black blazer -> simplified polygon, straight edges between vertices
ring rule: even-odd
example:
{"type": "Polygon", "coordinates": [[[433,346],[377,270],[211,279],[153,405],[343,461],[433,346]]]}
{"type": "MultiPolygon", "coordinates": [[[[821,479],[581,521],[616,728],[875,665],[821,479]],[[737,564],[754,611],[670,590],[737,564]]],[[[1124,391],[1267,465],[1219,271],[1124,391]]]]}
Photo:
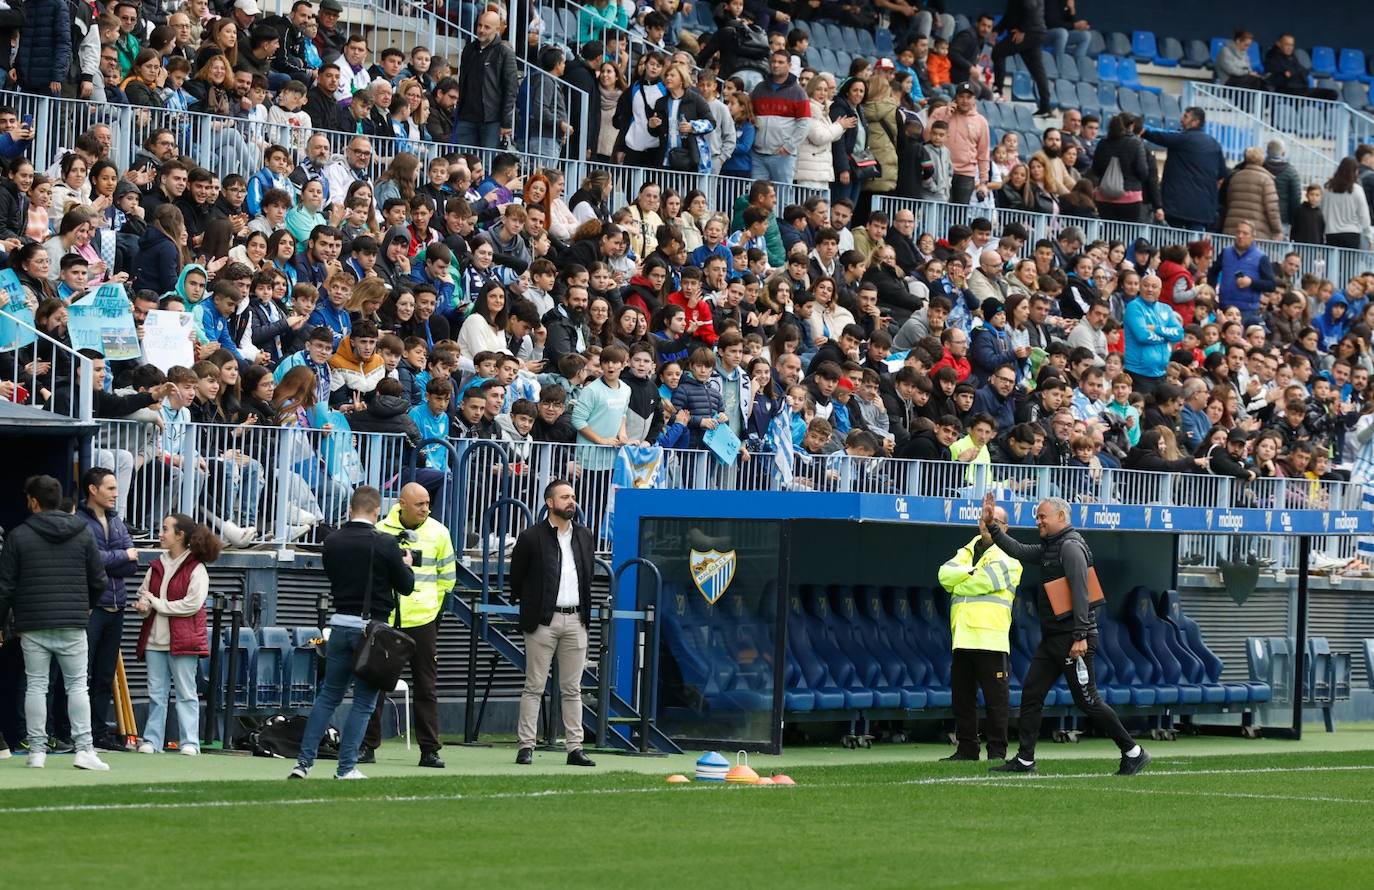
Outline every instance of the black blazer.
{"type": "Polygon", "coordinates": [[[322,563],[329,580],[335,613],[361,616],[367,587],[368,567],[371,562],[371,591],[370,616],[362,616],[386,622],[397,606],[395,594],[410,595],[414,586],[414,575],[410,567],[405,564],[396,538],[378,533],[370,523],[363,521],[348,521],[327,537],[322,547],[322,563]]]}
{"type": "MultiPolygon", "coordinates": [[[[533,633],[539,626],[551,624],[556,604],[561,568],[561,551],[557,541],[557,533],[549,521],[543,519],[521,533],[512,551],[509,578],[511,596],[519,603],[519,628],[524,633],[533,633]]],[[[589,624],[591,602],[590,595],[591,580],[594,573],[594,536],[588,527],[574,522],[572,528],[572,550],[576,564],[579,593],[579,616],[584,626],[589,624]]]]}

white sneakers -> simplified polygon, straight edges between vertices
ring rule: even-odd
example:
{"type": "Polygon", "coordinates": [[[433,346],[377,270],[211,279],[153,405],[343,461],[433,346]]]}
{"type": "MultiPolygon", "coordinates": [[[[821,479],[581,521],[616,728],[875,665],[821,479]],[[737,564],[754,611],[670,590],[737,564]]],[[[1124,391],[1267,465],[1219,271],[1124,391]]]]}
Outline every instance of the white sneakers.
{"type": "Polygon", "coordinates": [[[336,775],[335,778],[341,780],[360,780],[368,778],[356,768],[355,768],[343,775],[336,775]]]}
{"type": "Polygon", "coordinates": [[[136,751],[140,754],[155,754],[157,752],[153,745],[146,741],[141,741],[138,745],[136,751]]]}
{"type": "Polygon", "coordinates": [[[47,754],[45,753],[31,752],[27,755],[26,764],[27,768],[41,769],[45,767],[47,754]]]}
{"type": "Polygon", "coordinates": [[[99,759],[94,750],[86,749],[88,750],[78,750],[75,754],[73,764],[74,768],[95,771],[107,771],[110,769],[109,765],[99,759]]]}
{"type": "Polygon", "coordinates": [[[187,745],[179,749],[179,754],[186,756],[198,756],[200,752],[198,747],[193,745],[187,745]]]}
{"type": "Polygon", "coordinates": [[[13,756],[11,750],[7,746],[3,744],[3,740],[0,740],[0,760],[5,760],[9,759],[13,756]]]}
{"type": "Polygon", "coordinates": [[[313,526],[318,525],[321,521],[321,517],[313,513],[303,510],[293,504],[287,507],[287,522],[294,525],[302,525],[313,526]]]}

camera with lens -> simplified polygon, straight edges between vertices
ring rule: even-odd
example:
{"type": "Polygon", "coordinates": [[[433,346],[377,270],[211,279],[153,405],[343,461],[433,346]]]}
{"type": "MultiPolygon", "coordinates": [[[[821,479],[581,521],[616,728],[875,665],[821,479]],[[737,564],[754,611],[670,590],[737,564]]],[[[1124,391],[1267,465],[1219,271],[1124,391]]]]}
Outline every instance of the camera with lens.
{"type": "Polygon", "coordinates": [[[398,542],[402,550],[409,552],[411,559],[411,564],[412,568],[421,567],[423,560],[423,552],[419,549],[408,546],[418,542],[418,535],[415,531],[407,529],[402,529],[397,536],[398,542]]]}

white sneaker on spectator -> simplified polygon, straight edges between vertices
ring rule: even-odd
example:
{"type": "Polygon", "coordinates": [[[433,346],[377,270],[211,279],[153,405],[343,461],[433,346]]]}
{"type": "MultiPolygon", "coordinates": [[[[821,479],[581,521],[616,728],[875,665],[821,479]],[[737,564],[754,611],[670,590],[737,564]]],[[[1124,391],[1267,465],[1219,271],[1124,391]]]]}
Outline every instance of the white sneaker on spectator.
{"type": "Polygon", "coordinates": [[[6,760],[12,757],[11,749],[0,738],[0,760],[6,760]]]}
{"type": "Polygon", "coordinates": [[[308,534],[315,525],[309,524],[303,525],[289,525],[287,531],[287,541],[296,541],[308,534]]]}
{"type": "MultiPolygon", "coordinates": [[[[496,533],[490,533],[488,539],[488,545],[489,549],[492,554],[497,554],[502,552],[502,537],[496,533]]],[[[504,552],[508,557],[516,542],[515,536],[507,534],[504,539],[504,552]]]]}
{"type": "Polygon", "coordinates": [[[307,778],[310,768],[299,764],[297,764],[288,775],[288,780],[302,780],[307,778]]]}
{"type": "Polygon", "coordinates": [[[73,763],[74,768],[95,771],[108,771],[110,768],[108,764],[103,761],[98,757],[93,749],[77,750],[73,763]]]}
{"type": "Polygon", "coordinates": [[[136,751],[140,754],[153,754],[157,753],[156,748],[149,742],[143,741],[138,744],[136,751]]]}
{"type": "Polygon", "coordinates": [[[44,752],[31,752],[27,755],[26,764],[27,768],[41,769],[45,767],[47,754],[44,752]]]}
{"type": "Polygon", "coordinates": [[[301,525],[312,526],[317,525],[321,521],[320,517],[313,513],[301,509],[293,505],[288,505],[287,518],[289,523],[293,525],[301,525]]]}
{"type": "Polygon", "coordinates": [[[357,769],[355,768],[343,775],[336,775],[335,778],[342,780],[357,780],[366,779],[367,777],[357,769]]]}
{"type": "Polygon", "coordinates": [[[198,756],[200,752],[198,747],[193,745],[188,745],[180,748],[179,753],[185,756],[198,756]]]}
{"type": "Polygon", "coordinates": [[[1309,559],[1309,568],[1316,570],[1326,570],[1345,565],[1348,560],[1342,560],[1321,552],[1313,552],[1309,559]]]}

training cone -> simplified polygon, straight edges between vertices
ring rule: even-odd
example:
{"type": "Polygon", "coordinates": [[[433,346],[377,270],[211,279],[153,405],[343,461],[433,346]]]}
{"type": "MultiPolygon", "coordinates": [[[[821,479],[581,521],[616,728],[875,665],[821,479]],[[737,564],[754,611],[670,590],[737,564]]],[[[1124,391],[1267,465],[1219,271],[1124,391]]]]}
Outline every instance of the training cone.
{"type": "Polygon", "coordinates": [[[755,784],[761,786],[768,785],[770,786],[774,784],[773,780],[769,777],[760,777],[755,784]]]}
{"type": "Polygon", "coordinates": [[[690,781],[684,774],[675,774],[667,777],[666,781],[670,784],[678,784],[689,783],[690,781]]]}
{"type": "Polygon", "coordinates": [[[737,753],[737,762],[735,766],[730,768],[726,774],[725,781],[732,784],[757,784],[759,780],[758,773],[748,765],[746,752],[741,751],[737,753]]]}
{"type": "Polygon", "coordinates": [[[730,766],[728,760],[717,752],[705,752],[696,763],[695,776],[698,781],[719,782],[724,782],[730,766]]]}
{"type": "Polygon", "coordinates": [[[771,784],[781,786],[794,786],[796,783],[790,777],[785,774],[777,774],[771,777],[771,784]]]}

